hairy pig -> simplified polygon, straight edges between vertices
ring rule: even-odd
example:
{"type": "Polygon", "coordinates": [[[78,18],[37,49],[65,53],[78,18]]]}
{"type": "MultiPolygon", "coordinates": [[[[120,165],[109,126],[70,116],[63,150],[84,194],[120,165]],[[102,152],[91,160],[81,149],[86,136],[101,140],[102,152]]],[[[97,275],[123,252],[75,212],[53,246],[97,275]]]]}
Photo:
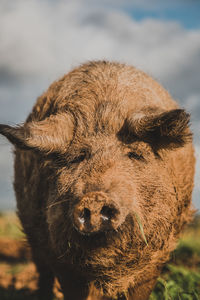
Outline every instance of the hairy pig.
{"type": "Polygon", "coordinates": [[[102,299],[124,299],[143,300],[148,299],[164,264],[168,260],[170,252],[175,248],[177,239],[182,228],[192,218],[191,197],[193,187],[194,165],[194,157],[188,113],[178,105],[162,87],[149,76],[133,67],[118,63],[105,61],[93,61],[85,64],[75,69],[51,85],[47,91],[39,98],[23,125],[13,127],[1,124],[0,131],[15,146],[15,173],[14,186],[16,195],[18,215],[31,247],[33,259],[39,273],[38,291],[39,299],[53,299],[52,288],[55,276],[59,280],[65,300],[102,299]]]}

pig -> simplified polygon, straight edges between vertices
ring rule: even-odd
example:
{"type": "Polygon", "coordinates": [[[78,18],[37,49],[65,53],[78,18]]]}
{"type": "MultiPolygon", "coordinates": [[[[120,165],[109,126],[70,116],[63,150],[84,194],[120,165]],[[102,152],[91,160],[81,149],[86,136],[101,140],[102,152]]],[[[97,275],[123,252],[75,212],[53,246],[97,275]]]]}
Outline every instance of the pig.
{"type": "Polygon", "coordinates": [[[183,226],[191,220],[194,212],[191,202],[195,161],[192,140],[192,134],[189,128],[189,114],[176,103],[165,89],[148,75],[132,66],[115,62],[103,61],[93,61],[81,65],[50,85],[49,89],[38,99],[24,124],[13,127],[1,124],[0,131],[14,146],[15,162],[15,172],[14,187],[16,195],[18,215],[32,250],[32,256],[39,274],[38,289],[38,299],[53,299],[52,289],[55,276],[59,282],[66,300],[101,299],[126,299],[143,300],[148,299],[165,262],[169,259],[171,251],[176,247],[176,243],[183,226]]]}

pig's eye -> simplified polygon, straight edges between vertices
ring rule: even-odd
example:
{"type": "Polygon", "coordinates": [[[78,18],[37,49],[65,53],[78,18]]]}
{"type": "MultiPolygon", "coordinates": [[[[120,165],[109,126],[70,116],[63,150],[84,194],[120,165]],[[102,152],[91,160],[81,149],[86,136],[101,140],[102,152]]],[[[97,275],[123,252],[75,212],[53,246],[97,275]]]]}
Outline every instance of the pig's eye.
{"type": "Polygon", "coordinates": [[[144,160],[144,158],[141,154],[137,154],[136,152],[131,151],[127,153],[128,157],[131,159],[140,160],[144,160]]]}
{"type": "Polygon", "coordinates": [[[86,157],[86,153],[81,153],[80,155],[76,157],[72,160],[69,162],[72,164],[79,163],[83,161],[86,157]]]}

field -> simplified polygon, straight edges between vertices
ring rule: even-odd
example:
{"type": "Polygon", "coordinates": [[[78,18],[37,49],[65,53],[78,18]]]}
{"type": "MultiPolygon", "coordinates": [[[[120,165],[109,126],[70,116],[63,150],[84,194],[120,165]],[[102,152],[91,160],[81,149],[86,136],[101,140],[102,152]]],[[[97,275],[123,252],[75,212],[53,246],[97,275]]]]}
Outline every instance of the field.
{"type": "MultiPolygon", "coordinates": [[[[31,257],[30,250],[26,242],[25,237],[21,231],[19,223],[15,214],[13,212],[8,214],[0,214],[0,299],[3,300],[36,300],[36,291],[37,273],[34,265],[31,261],[31,257]]],[[[155,288],[149,300],[200,300],[200,216],[197,216],[190,227],[186,229],[180,240],[178,247],[172,254],[171,259],[164,269],[158,280],[155,288]]],[[[58,283],[56,282],[54,287],[55,299],[62,299],[62,294],[60,291],[58,283]]]]}

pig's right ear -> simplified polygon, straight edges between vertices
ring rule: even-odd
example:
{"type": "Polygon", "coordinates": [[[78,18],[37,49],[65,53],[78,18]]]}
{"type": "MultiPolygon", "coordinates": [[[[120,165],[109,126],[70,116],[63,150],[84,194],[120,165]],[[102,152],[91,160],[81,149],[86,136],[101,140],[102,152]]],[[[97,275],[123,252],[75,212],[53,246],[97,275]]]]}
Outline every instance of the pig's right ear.
{"type": "Polygon", "coordinates": [[[65,114],[63,115],[60,114],[51,116],[41,121],[35,121],[27,123],[21,126],[13,127],[6,125],[0,124],[0,134],[4,135],[10,142],[18,148],[25,150],[34,150],[44,152],[48,154],[53,152],[57,152],[64,153],[69,143],[73,136],[73,130],[74,126],[71,116],[65,114]]]}

